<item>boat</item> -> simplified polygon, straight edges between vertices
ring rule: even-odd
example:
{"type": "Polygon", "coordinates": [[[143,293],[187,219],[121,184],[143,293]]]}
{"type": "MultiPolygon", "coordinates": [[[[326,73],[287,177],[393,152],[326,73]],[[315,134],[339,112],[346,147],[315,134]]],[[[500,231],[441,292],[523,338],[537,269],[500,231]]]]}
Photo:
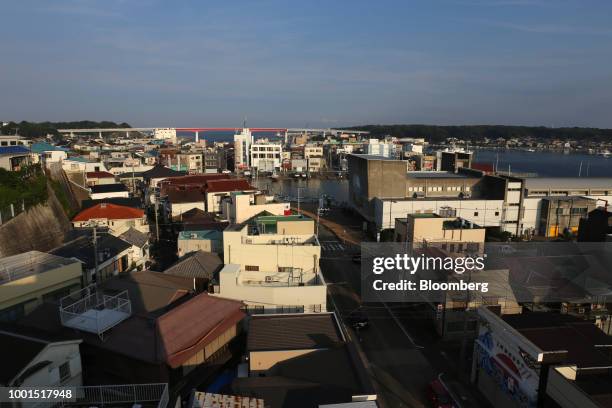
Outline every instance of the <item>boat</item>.
{"type": "Polygon", "coordinates": [[[532,148],[530,148],[526,150],[528,151],[526,152],[535,152],[536,150],[532,148]]]}

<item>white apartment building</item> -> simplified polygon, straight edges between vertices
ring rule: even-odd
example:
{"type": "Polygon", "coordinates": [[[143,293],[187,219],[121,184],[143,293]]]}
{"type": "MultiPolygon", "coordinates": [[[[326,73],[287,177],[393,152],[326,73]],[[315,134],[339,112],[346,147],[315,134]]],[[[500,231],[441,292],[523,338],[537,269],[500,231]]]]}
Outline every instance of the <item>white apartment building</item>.
{"type": "Polygon", "coordinates": [[[395,155],[395,146],[391,143],[387,143],[383,141],[376,139],[369,139],[367,146],[367,155],[381,156],[389,158],[393,158],[395,155]]]}
{"type": "Polygon", "coordinates": [[[221,202],[221,208],[222,218],[228,221],[232,224],[242,223],[252,217],[265,211],[273,215],[281,215],[290,214],[290,203],[274,201],[274,197],[259,193],[250,193],[232,192],[230,197],[224,198],[221,202]]]}
{"type": "Polygon", "coordinates": [[[30,145],[30,140],[24,137],[16,135],[0,135],[0,147],[15,146],[24,146],[29,147],[30,145]]]}
{"type": "Polygon", "coordinates": [[[255,168],[259,171],[273,171],[280,168],[282,160],[281,158],[282,154],[282,144],[278,143],[253,143],[250,150],[251,162],[251,167],[255,168]]]}
{"type": "Polygon", "coordinates": [[[320,272],[308,271],[309,272],[286,270],[288,271],[270,270],[248,271],[239,264],[226,264],[219,274],[219,284],[215,289],[215,294],[221,297],[243,301],[247,305],[247,309],[255,313],[293,313],[297,312],[316,313],[327,311],[327,297],[326,284],[320,272]]]}
{"type": "Polygon", "coordinates": [[[245,128],[239,133],[234,135],[234,155],[235,169],[240,170],[251,167],[251,157],[250,153],[251,145],[253,142],[253,137],[249,128],[245,128]]]}
{"type": "Polygon", "coordinates": [[[176,129],[172,128],[158,128],[154,129],[154,138],[157,139],[169,139],[175,142],[177,137],[176,133],[176,129]]]}
{"type": "Polygon", "coordinates": [[[314,220],[300,215],[279,216],[269,215],[262,215],[252,218],[246,223],[231,225],[223,231],[224,264],[238,264],[244,271],[251,272],[259,271],[274,272],[291,272],[295,275],[302,274],[318,273],[320,255],[321,251],[319,242],[314,232],[314,220]]]}

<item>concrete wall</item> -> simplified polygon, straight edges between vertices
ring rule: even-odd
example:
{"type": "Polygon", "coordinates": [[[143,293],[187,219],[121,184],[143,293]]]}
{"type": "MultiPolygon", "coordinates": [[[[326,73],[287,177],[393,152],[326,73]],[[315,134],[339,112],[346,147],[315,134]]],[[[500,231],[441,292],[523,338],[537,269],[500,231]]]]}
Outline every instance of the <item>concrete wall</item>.
{"type": "Polygon", "coordinates": [[[45,252],[60,245],[71,228],[71,224],[53,191],[49,188],[49,196],[47,203],[35,206],[0,226],[0,257],[10,256],[32,250],[37,250],[45,252]]]}
{"type": "Polygon", "coordinates": [[[76,341],[52,343],[48,346],[33,360],[29,363],[28,368],[45,361],[52,362],[44,369],[40,369],[36,371],[31,375],[25,378],[21,385],[22,387],[43,386],[70,386],[74,387],[82,385],[82,368],[79,350],[79,344],[81,340],[76,341]],[[68,363],[70,368],[70,377],[64,380],[65,381],[60,383],[59,368],[63,363],[68,363]]]}

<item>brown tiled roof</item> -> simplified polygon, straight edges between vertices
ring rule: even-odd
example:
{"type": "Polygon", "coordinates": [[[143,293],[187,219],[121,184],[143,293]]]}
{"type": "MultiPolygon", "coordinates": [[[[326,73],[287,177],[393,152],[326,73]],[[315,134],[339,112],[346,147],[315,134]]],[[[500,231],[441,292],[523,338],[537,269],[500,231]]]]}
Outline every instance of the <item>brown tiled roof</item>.
{"type": "Polygon", "coordinates": [[[330,313],[322,314],[308,314],[261,316],[253,316],[250,324],[247,348],[250,351],[279,350],[314,349],[329,348],[344,343],[334,315],[330,313]]]}
{"type": "Polygon", "coordinates": [[[96,171],[92,172],[87,172],[86,175],[88,179],[93,178],[113,178],[114,180],[115,176],[113,174],[105,171],[96,171]]]}
{"type": "Polygon", "coordinates": [[[168,200],[172,203],[183,203],[200,202],[204,202],[204,196],[200,190],[196,189],[190,189],[188,190],[169,190],[167,194],[168,200]]]}
{"type": "Polygon", "coordinates": [[[197,350],[210,343],[220,335],[245,317],[245,313],[241,311],[242,302],[215,297],[203,293],[174,308],[158,318],[157,325],[162,349],[165,353],[167,362],[171,367],[176,368],[193,356],[197,350]]]}
{"type": "Polygon", "coordinates": [[[222,192],[235,191],[252,190],[256,190],[256,188],[250,185],[248,181],[244,179],[232,179],[230,180],[216,180],[208,181],[206,189],[207,192],[222,192]]]}

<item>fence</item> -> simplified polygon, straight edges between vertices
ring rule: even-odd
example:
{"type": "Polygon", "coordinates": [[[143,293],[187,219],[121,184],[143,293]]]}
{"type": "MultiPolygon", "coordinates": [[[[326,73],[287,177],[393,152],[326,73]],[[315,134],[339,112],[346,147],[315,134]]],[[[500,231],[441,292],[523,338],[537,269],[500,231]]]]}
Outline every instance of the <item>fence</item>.
{"type": "Polygon", "coordinates": [[[9,221],[28,209],[34,205],[27,206],[24,200],[19,203],[12,203],[4,207],[0,207],[0,225],[1,225],[9,221]]]}

